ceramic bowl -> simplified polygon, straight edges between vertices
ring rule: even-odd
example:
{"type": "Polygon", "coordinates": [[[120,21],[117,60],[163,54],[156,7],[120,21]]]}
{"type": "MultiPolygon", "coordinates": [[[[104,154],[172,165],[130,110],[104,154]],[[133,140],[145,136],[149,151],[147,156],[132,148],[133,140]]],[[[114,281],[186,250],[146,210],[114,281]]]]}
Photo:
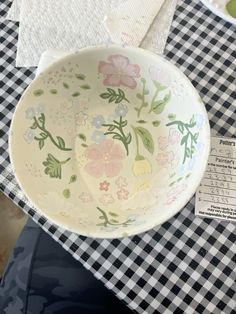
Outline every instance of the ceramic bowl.
{"type": "Polygon", "coordinates": [[[114,238],[134,235],[152,228],[164,222],[174,215],[187,203],[194,193],[202,178],[208,159],[210,140],[209,124],[205,108],[199,96],[187,78],[173,65],[165,59],[145,50],[110,46],[84,49],[55,63],[38,76],[26,90],[18,105],[11,125],[10,148],[10,156],[16,177],[21,187],[38,212],[56,224],[81,235],[102,238],[114,238]]]}

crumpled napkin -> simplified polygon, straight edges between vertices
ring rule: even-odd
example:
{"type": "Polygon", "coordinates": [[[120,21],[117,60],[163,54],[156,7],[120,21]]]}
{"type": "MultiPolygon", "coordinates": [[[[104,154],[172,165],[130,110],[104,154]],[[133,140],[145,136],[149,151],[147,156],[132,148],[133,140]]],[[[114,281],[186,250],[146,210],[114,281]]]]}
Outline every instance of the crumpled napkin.
{"type": "MultiPolygon", "coordinates": [[[[20,21],[19,37],[16,64],[18,66],[37,66],[41,55],[45,50],[52,49],[57,49],[70,52],[77,51],[82,47],[107,44],[108,43],[120,43],[111,32],[103,22],[110,12],[114,12],[114,8],[118,8],[127,4],[130,0],[39,0],[14,0],[13,4],[6,18],[20,21]]],[[[147,30],[138,36],[138,40],[134,45],[139,45],[143,48],[153,51],[160,54],[163,53],[177,2],[177,0],[165,0],[153,22],[153,15],[149,20],[147,30]]],[[[132,45],[128,38],[123,43],[132,45]]]]}

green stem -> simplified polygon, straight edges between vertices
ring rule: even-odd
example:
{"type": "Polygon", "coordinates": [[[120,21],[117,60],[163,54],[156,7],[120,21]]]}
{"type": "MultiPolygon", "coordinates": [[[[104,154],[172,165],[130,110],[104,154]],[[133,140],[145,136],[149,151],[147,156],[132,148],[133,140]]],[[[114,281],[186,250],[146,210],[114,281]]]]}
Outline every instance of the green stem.
{"type": "Polygon", "coordinates": [[[142,96],[142,103],[140,107],[137,111],[137,116],[139,119],[142,110],[145,106],[145,93],[146,81],[144,81],[146,80],[142,81],[143,85],[142,96]]]}
{"type": "Polygon", "coordinates": [[[45,133],[46,135],[47,133],[47,137],[49,137],[52,143],[58,148],[63,151],[69,151],[73,150],[69,148],[64,148],[60,147],[56,141],[54,139],[50,132],[45,129],[44,124],[44,122],[41,127],[37,120],[35,116],[34,119],[34,121],[39,129],[45,133]]]}
{"type": "Polygon", "coordinates": [[[123,139],[124,139],[124,142],[123,143],[125,147],[127,155],[127,157],[129,153],[128,144],[126,142],[126,137],[123,131],[123,129],[121,125],[123,121],[122,122],[122,117],[120,117],[119,126],[119,130],[123,139]]]}
{"type": "Polygon", "coordinates": [[[99,207],[96,208],[101,212],[99,213],[101,213],[104,220],[105,220],[104,223],[104,227],[107,227],[108,225],[115,226],[127,226],[128,224],[132,222],[132,220],[128,220],[122,223],[114,223],[110,222],[108,217],[105,211],[103,210],[99,207]]]}
{"type": "Polygon", "coordinates": [[[151,113],[152,111],[153,106],[156,99],[158,95],[159,91],[159,89],[157,88],[152,99],[151,106],[151,107],[148,113],[151,113]]]}

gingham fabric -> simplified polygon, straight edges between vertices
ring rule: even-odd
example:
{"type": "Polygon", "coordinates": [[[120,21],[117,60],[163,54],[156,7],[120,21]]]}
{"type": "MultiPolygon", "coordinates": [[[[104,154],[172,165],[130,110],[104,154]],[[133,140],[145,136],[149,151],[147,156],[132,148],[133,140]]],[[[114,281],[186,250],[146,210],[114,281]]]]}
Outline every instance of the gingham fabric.
{"type": "MultiPolygon", "coordinates": [[[[9,126],[16,105],[23,91],[34,77],[33,69],[18,69],[14,67],[18,29],[18,25],[5,20],[1,25],[0,62],[0,189],[35,220],[47,232],[99,279],[131,308],[140,313],[205,313],[236,313],[236,229],[234,224],[215,220],[198,218],[194,214],[194,197],[181,212],[164,224],[144,234],[120,240],[98,240],[82,237],[56,227],[33,211],[17,185],[11,170],[7,149],[9,126]]],[[[206,105],[213,132],[230,137],[236,136],[236,28],[213,14],[197,0],[182,0],[177,8],[165,53],[166,57],[180,68],[190,79],[200,94],[206,105]]],[[[2,22],[10,3],[10,0],[2,0],[0,4],[2,22]]]]}

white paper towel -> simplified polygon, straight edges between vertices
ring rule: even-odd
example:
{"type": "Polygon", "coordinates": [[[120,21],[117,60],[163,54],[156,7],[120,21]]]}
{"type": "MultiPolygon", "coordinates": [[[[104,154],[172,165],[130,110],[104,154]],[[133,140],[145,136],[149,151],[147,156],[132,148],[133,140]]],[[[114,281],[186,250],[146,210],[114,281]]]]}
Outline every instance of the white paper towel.
{"type": "Polygon", "coordinates": [[[112,41],[118,44],[130,44],[135,46],[139,46],[158,13],[165,0],[127,0],[126,2],[112,9],[113,10],[107,13],[104,23],[109,32],[112,41]]]}
{"type": "MultiPolygon", "coordinates": [[[[106,44],[111,42],[110,35],[102,23],[107,12],[128,0],[39,0],[14,0],[17,9],[20,4],[20,27],[16,66],[37,66],[41,55],[45,50],[52,49],[58,49],[66,51],[76,51],[80,48],[86,46],[106,44]]],[[[141,45],[142,47],[153,51],[160,54],[163,53],[173,16],[176,6],[177,0],[166,0],[154,21],[141,45]]],[[[17,10],[14,17],[17,19],[17,10]]]]}
{"type": "Polygon", "coordinates": [[[13,0],[13,2],[7,14],[6,18],[9,20],[15,21],[19,21],[20,15],[20,11],[21,1],[23,0],[13,0]]]}

